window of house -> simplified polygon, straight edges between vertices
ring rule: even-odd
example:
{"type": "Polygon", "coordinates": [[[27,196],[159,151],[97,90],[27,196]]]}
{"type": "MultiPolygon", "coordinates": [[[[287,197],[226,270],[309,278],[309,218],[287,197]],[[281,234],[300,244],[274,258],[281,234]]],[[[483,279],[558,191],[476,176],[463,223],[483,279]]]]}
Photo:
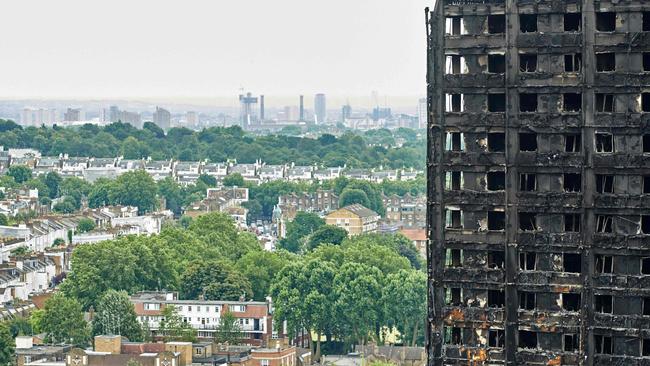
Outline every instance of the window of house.
{"type": "Polygon", "coordinates": [[[506,25],[505,15],[488,15],[487,21],[488,23],[488,33],[491,34],[498,34],[505,33],[506,25]]]}
{"type": "Polygon", "coordinates": [[[488,258],[487,265],[488,263],[488,268],[495,269],[503,269],[505,265],[505,252],[503,251],[488,251],[488,258]]]}
{"type": "Polygon", "coordinates": [[[465,61],[465,57],[457,55],[446,55],[446,66],[445,70],[446,74],[467,74],[468,71],[466,62],[465,61]]]}
{"type": "Polygon", "coordinates": [[[574,54],[569,54],[564,56],[565,73],[566,72],[580,72],[581,68],[581,55],[580,53],[576,53],[574,54]]]}
{"type": "Polygon", "coordinates": [[[457,209],[447,209],[446,212],[446,228],[453,229],[462,229],[463,225],[463,215],[461,210],[457,209]]]}
{"type": "Polygon", "coordinates": [[[519,141],[520,151],[537,151],[537,134],[535,133],[519,133],[519,141]]]}
{"type": "Polygon", "coordinates": [[[649,31],[650,31],[650,12],[643,12],[642,16],[643,18],[642,31],[646,32],[649,31]]]}
{"type": "Polygon", "coordinates": [[[446,291],[446,304],[450,306],[461,306],[462,298],[462,289],[460,288],[447,288],[446,291]]]}
{"type": "Polygon", "coordinates": [[[644,134],[642,137],[642,149],[643,153],[650,153],[650,134],[644,134]]]}
{"type": "Polygon", "coordinates": [[[519,229],[523,231],[535,231],[538,229],[536,221],[537,221],[537,215],[536,213],[524,212],[520,212],[519,215],[519,229]]]}
{"type": "Polygon", "coordinates": [[[643,301],[642,308],[643,306],[642,313],[645,316],[650,316],[650,297],[645,297],[644,299],[643,297],[643,301]]]}
{"type": "Polygon", "coordinates": [[[596,152],[603,153],[610,153],[614,152],[614,142],[613,135],[609,133],[595,133],[596,145],[596,152]]]}
{"type": "Polygon", "coordinates": [[[447,249],[446,252],[446,263],[445,263],[447,267],[454,268],[462,267],[463,259],[463,253],[462,249],[447,249]]]}
{"type": "Polygon", "coordinates": [[[488,94],[488,111],[491,112],[505,112],[506,106],[506,101],[505,94],[501,93],[496,93],[498,94],[488,94]]]}
{"type": "Polygon", "coordinates": [[[613,220],[612,216],[608,215],[597,215],[596,230],[596,232],[601,233],[612,233],[613,229],[612,230],[613,224],[612,222],[613,220]]]}
{"type": "Polygon", "coordinates": [[[270,365],[270,361],[267,359],[261,359],[260,362],[260,366],[268,366],[270,365]]]}
{"type": "Polygon", "coordinates": [[[581,294],[577,293],[562,293],[561,296],[562,308],[567,311],[579,311],[581,304],[581,294]]]}
{"type": "Polygon", "coordinates": [[[496,329],[492,329],[488,331],[488,346],[491,347],[498,347],[503,348],[505,345],[505,332],[504,330],[496,329]]]}
{"type": "Polygon", "coordinates": [[[446,175],[445,184],[445,189],[449,191],[457,191],[463,189],[464,184],[463,173],[464,172],[455,171],[451,172],[446,172],[445,177],[446,175]]]}
{"type": "Polygon", "coordinates": [[[594,335],[595,351],[596,354],[611,354],[613,353],[612,344],[612,340],[611,336],[598,335],[594,335]]]}
{"type": "Polygon", "coordinates": [[[650,176],[644,176],[643,179],[643,193],[646,194],[650,194],[650,176]]]}
{"type": "Polygon", "coordinates": [[[519,255],[519,264],[520,270],[525,271],[532,271],[536,270],[537,257],[536,252],[520,252],[519,255]]]}
{"type": "Polygon", "coordinates": [[[566,112],[578,112],[581,110],[582,102],[582,97],[580,93],[563,93],[563,110],[566,112]]]}
{"type": "Polygon", "coordinates": [[[650,112],[650,93],[642,93],[641,96],[641,102],[642,112],[650,112]]]}
{"type": "Polygon", "coordinates": [[[498,172],[487,172],[487,189],[490,191],[499,191],[505,189],[505,172],[502,171],[498,172]]]}
{"type": "Polygon", "coordinates": [[[446,132],[446,150],[449,151],[457,151],[455,152],[465,151],[465,143],[464,134],[461,132],[446,132]]]}
{"type": "Polygon", "coordinates": [[[613,297],[610,295],[595,295],[594,297],[594,301],[595,311],[601,313],[606,313],[611,314],[613,310],[613,297]]]}
{"type": "Polygon", "coordinates": [[[595,263],[595,272],[598,274],[609,274],[613,273],[613,256],[609,255],[596,254],[594,257],[595,263]]]}
{"type": "Polygon", "coordinates": [[[564,31],[567,32],[577,32],[581,31],[581,23],[582,17],[581,13],[565,13],[564,16],[564,31]]]}
{"type": "Polygon", "coordinates": [[[615,31],[616,27],[616,12],[596,12],[596,30],[602,32],[611,32],[615,31]]]}
{"type": "Polygon", "coordinates": [[[520,63],[520,71],[525,73],[529,73],[536,72],[537,66],[537,54],[521,54],[519,55],[520,63]]]}
{"type": "Polygon", "coordinates": [[[445,331],[444,342],[445,344],[456,345],[461,345],[463,344],[462,333],[462,329],[458,327],[445,327],[445,331]]]}
{"type": "Polygon", "coordinates": [[[597,174],[596,177],[596,187],[597,193],[605,194],[614,193],[614,176],[612,175],[605,175],[597,174]]]}
{"type": "Polygon", "coordinates": [[[564,191],[567,192],[580,192],[581,190],[581,174],[577,173],[564,173],[563,176],[563,181],[564,191]]]}
{"type": "Polygon", "coordinates": [[[536,189],[536,174],[530,173],[523,173],[521,174],[520,175],[520,191],[535,191],[536,189]]]}
{"type": "Polygon", "coordinates": [[[520,304],[519,309],[524,310],[534,310],[536,306],[536,293],[533,292],[521,291],[519,293],[520,300],[520,304]]]}
{"type": "Polygon", "coordinates": [[[505,230],[505,212],[501,211],[488,211],[488,230],[495,231],[505,230]]]}
{"type": "Polygon", "coordinates": [[[464,110],[464,101],[463,103],[464,98],[463,94],[446,94],[446,98],[445,111],[448,112],[463,112],[464,110]]]}
{"type": "Polygon", "coordinates": [[[505,150],[505,133],[501,132],[497,132],[499,133],[488,133],[487,141],[488,145],[488,150],[491,152],[504,152],[505,150]]]}
{"type": "Polygon", "coordinates": [[[615,71],[616,67],[615,57],[615,53],[597,53],[596,56],[596,72],[606,72],[615,71]]]}
{"type": "Polygon", "coordinates": [[[527,349],[538,349],[538,340],[537,333],[532,331],[522,330],[518,330],[519,336],[519,343],[517,347],[527,349]]]}
{"type": "Polygon", "coordinates": [[[595,101],[596,105],[595,106],[596,112],[602,112],[611,113],[615,111],[615,99],[613,94],[608,94],[596,93],[595,97],[595,101]]]}
{"type": "Polygon", "coordinates": [[[573,352],[578,351],[580,346],[579,341],[579,334],[564,334],[563,339],[563,347],[564,351],[569,352],[573,352]]]}
{"type": "Polygon", "coordinates": [[[581,215],[572,213],[570,214],[565,214],[564,217],[564,231],[567,232],[580,232],[581,219],[581,215]]]}
{"type": "Polygon", "coordinates": [[[520,93],[519,96],[520,112],[533,112],[537,111],[538,105],[538,98],[537,94],[531,93],[520,93]]]}
{"type": "Polygon", "coordinates": [[[463,18],[458,16],[456,17],[446,17],[445,22],[445,33],[449,35],[459,35],[466,34],[466,30],[465,30],[463,18]]]}
{"type": "Polygon", "coordinates": [[[535,14],[520,14],[520,30],[522,33],[526,33],[537,32],[537,15],[535,14]]]}
{"type": "Polygon", "coordinates": [[[650,52],[643,52],[643,70],[647,72],[648,71],[650,71],[650,52]]]}
{"type": "Polygon", "coordinates": [[[505,55],[501,54],[489,54],[488,57],[488,71],[489,73],[493,73],[500,74],[505,73],[505,55]]]}
{"type": "Polygon", "coordinates": [[[488,307],[495,307],[500,308],[504,307],[505,303],[505,292],[502,290],[488,290],[488,307]]]}
{"type": "Polygon", "coordinates": [[[650,234],[650,215],[642,215],[641,218],[641,232],[644,234],[650,234]]]}
{"type": "Polygon", "coordinates": [[[646,257],[640,259],[640,274],[645,275],[649,275],[650,273],[650,258],[646,257]]]}
{"type": "Polygon", "coordinates": [[[573,253],[563,253],[562,257],[563,267],[563,272],[572,273],[581,273],[581,255],[573,253]]]}

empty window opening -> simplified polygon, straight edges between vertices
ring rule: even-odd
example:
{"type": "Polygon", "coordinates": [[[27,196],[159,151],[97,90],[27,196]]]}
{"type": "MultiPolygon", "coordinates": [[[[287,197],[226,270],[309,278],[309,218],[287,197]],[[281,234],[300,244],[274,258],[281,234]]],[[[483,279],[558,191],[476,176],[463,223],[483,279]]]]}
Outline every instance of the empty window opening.
{"type": "Polygon", "coordinates": [[[537,149],[537,134],[535,133],[519,133],[519,143],[520,151],[536,151],[537,149]]]}
{"type": "Polygon", "coordinates": [[[650,134],[644,134],[642,137],[642,151],[645,153],[650,153],[650,134]]]}
{"type": "Polygon", "coordinates": [[[613,353],[612,346],[612,340],[611,336],[595,335],[594,334],[595,352],[597,354],[611,354],[613,353]]]}
{"type": "Polygon", "coordinates": [[[465,145],[464,134],[460,132],[446,132],[446,151],[454,151],[459,152],[465,150],[465,145]]]}
{"type": "Polygon", "coordinates": [[[642,258],[641,257],[640,274],[645,275],[649,275],[650,273],[650,258],[646,257],[642,258]]]}
{"type": "Polygon", "coordinates": [[[447,288],[446,291],[446,304],[450,306],[461,306],[462,300],[462,289],[460,288],[447,288]]]}
{"type": "Polygon", "coordinates": [[[650,52],[644,52],[643,55],[643,70],[646,71],[650,71],[650,52]]]}
{"type": "Polygon", "coordinates": [[[642,93],[641,98],[641,103],[642,111],[645,112],[650,112],[650,93],[642,93]]]}
{"type": "Polygon", "coordinates": [[[445,263],[447,267],[455,268],[462,267],[463,259],[463,253],[462,249],[447,249],[446,254],[446,263],[445,263]]]}
{"type": "Polygon", "coordinates": [[[505,252],[503,251],[488,251],[488,268],[497,269],[503,269],[505,265],[505,252]]]}
{"type": "Polygon", "coordinates": [[[596,112],[604,112],[611,113],[615,111],[615,98],[613,94],[604,94],[598,93],[594,96],[596,97],[595,106],[596,112]]]}
{"type": "Polygon", "coordinates": [[[466,33],[464,26],[464,22],[462,17],[446,17],[445,22],[446,20],[445,27],[445,33],[449,35],[461,35],[466,33]]]}
{"type": "Polygon", "coordinates": [[[601,313],[607,313],[611,314],[613,310],[613,297],[610,295],[595,295],[594,297],[595,307],[595,311],[601,313]]]}
{"type": "Polygon", "coordinates": [[[581,273],[581,255],[572,253],[563,253],[563,271],[569,273],[581,273]]]}
{"type": "Polygon", "coordinates": [[[446,55],[446,74],[467,74],[468,71],[466,62],[465,57],[457,55],[446,55]]]}
{"type": "Polygon", "coordinates": [[[565,151],[568,152],[580,152],[581,150],[581,135],[577,134],[572,134],[570,135],[566,135],[565,138],[565,151]]]}
{"type": "Polygon", "coordinates": [[[615,53],[597,53],[596,56],[596,72],[606,72],[615,71],[616,66],[615,57],[615,53]]]}
{"type": "Polygon", "coordinates": [[[643,179],[643,194],[650,194],[650,176],[644,176],[643,179]]]}
{"type": "Polygon", "coordinates": [[[520,71],[523,72],[536,72],[537,66],[537,54],[520,54],[520,71]]]}
{"type": "Polygon", "coordinates": [[[613,135],[609,133],[595,133],[596,145],[596,152],[603,153],[610,153],[614,152],[614,144],[613,135]]]}
{"type": "Polygon", "coordinates": [[[538,345],[538,340],[537,333],[531,331],[519,330],[519,348],[530,349],[537,349],[538,345]]]}
{"type": "Polygon", "coordinates": [[[521,112],[533,112],[537,111],[538,105],[538,98],[537,94],[529,93],[523,93],[519,95],[520,109],[521,112]]]}
{"type": "Polygon", "coordinates": [[[449,191],[457,191],[463,189],[464,183],[463,172],[453,171],[455,172],[446,172],[445,189],[449,191]]]}
{"type": "Polygon", "coordinates": [[[612,216],[606,215],[598,215],[597,217],[596,228],[596,232],[601,233],[612,233],[613,229],[612,220],[613,220],[612,216]]]}
{"type": "Polygon", "coordinates": [[[567,192],[580,192],[581,190],[581,174],[577,173],[565,173],[563,176],[563,181],[564,191],[567,192]]]}
{"type": "Polygon", "coordinates": [[[643,12],[642,16],[643,18],[643,20],[642,31],[647,32],[645,31],[650,31],[650,12],[643,12]]]}
{"type": "Polygon", "coordinates": [[[519,293],[520,297],[520,307],[518,307],[522,310],[534,310],[536,306],[536,294],[532,292],[527,292],[523,291],[519,293]]]}
{"type": "Polygon", "coordinates": [[[595,258],[595,272],[598,274],[609,274],[613,273],[613,256],[609,255],[596,254],[594,260],[595,258]]]}
{"type": "Polygon", "coordinates": [[[536,191],[536,174],[530,173],[524,173],[520,174],[520,191],[536,191]]]}
{"type": "Polygon", "coordinates": [[[537,32],[537,15],[535,14],[520,14],[520,29],[522,33],[526,33],[537,32]]]}
{"type": "Polygon", "coordinates": [[[488,72],[491,73],[496,73],[498,74],[505,73],[505,55],[501,54],[489,54],[488,57],[488,72]]]}
{"type": "Polygon", "coordinates": [[[498,34],[505,33],[506,26],[505,15],[488,15],[488,33],[491,34],[498,34]]]}
{"type": "Polygon", "coordinates": [[[463,94],[446,94],[446,103],[445,107],[446,107],[445,111],[448,112],[463,112],[464,108],[464,104],[463,101],[464,97],[463,94]]]}
{"type": "Polygon", "coordinates": [[[564,56],[565,73],[566,72],[580,72],[581,68],[581,56],[580,52],[575,54],[569,54],[564,56]]]}
{"type": "Polygon", "coordinates": [[[488,290],[488,306],[491,307],[495,307],[500,308],[504,307],[505,303],[505,292],[501,290],[488,290]]]}
{"type": "Polygon", "coordinates": [[[643,298],[643,302],[642,307],[643,305],[642,314],[645,316],[650,316],[650,297],[645,297],[647,298],[643,298]]]}
{"type": "Polygon", "coordinates": [[[457,345],[461,345],[463,344],[462,333],[462,329],[458,327],[448,327],[446,328],[445,329],[445,344],[457,345]]]}
{"type": "Polygon", "coordinates": [[[488,111],[491,112],[505,112],[506,106],[506,101],[505,94],[498,93],[500,94],[488,94],[488,111]]]}
{"type": "Polygon", "coordinates": [[[596,30],[602,32],[611,32],[615,31],[616,27],[616,12],[596,12],[596,30]]]}
{"type": "Polygon", "coordinates": [[[641,218],[641,232],[644,234],[650,234],[650,215],[642,215],[641,218]]]}
{"type": "Polygon", "coordinates": [[[581,219],[581,215],[579,214],[565,214],[564,217],[564,231],[567,232],[580,232],[581,219]]]}
{"type": "Polygon", "coordinates": [[[504,152],[505,150],[505,133],[488,133],[488,150],[491,152],[504,152]]]}
{"type": "Polygon", "coordinates": [[[536,270],[537,256],[535,252],[522,252],[520,253],[519,254],[519,264],[520,270],[525,271],[532,271],[536,270]]]}
{"type": "Polygon", "coordinates": [[[535,213],[521,212],[519,214],[519,226],[520,230],[527,231],[534,231],[538,230],[536,220],[537,222],[537,214],[535,213]]]}
{"type": "Polygon", "coordinates": [[[488,346],[491,347],[498,347],[503,348],[505,345],[505,330],[494,329],[493,330],[489,330],[488,335],[488,346]]]}
{"type": "Polygon", "coordinates": [[[498,231],[500,230],[504,230],[505,228],[505,212],[501,211],[489,211],[488,214],[488,230],[498,231]]]}
{"type": "Polygon", "coordinates": [[[567,32],[577,32],[581,31],[581,17],[582,17],[581,13],[567,13],[565,14],[564,15],[564,31],[567,32]]]}
{"type": "Polygon", "coordinates": [[[449,209],[447,209],[446,214],[446,227],[450,229],[462,229],[463,227],[463,215],[461,210],[449,209]]]}
{"type": "Polygon", "coordinates": [[[614,193],[614,176],[612,175],[603,175],[597,174],[596,177],[596,188],[598,193],[605,194],[610,193],[614,193]]]}
{"type": "Polygon", "coordinates": [[[505,172],[488,172],[487,175],[487,187],[489,191],[496,191],[505,190],[505,172]]]}
{"type": "Polygon", "coordinates": [[[563,110],[566,112],[577,112],[581,110],[582,104],[582,97],[580,93],[564,93],[563,96],[563,110]]]}
{"type": "Polygon", "coordinates": [[[580,310],[581,302],[581,294],[573,293],[562,293],[561,296],[562,308],[567,311],[578,311],[580,310]]]}
{"type": "Polygon", "coordinates": [[[643,339],[642,342],[642,347],[641,352],[642,356],[650,356],[650,339],[643,339]]]}
{"type": "Polygon", "coordinates": [[[569,352],[574,352],[579,350],[579,335],[577,334],[564,334],[563,341],[563,347],[564,351],[569,352]]]}

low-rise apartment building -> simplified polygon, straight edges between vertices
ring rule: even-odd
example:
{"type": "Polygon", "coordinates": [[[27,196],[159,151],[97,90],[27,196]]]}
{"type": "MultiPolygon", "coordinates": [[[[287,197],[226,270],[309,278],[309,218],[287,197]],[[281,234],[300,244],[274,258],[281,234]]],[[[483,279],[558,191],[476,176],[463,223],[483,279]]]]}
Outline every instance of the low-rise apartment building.
{"type": "Polygon", "coordinates": [[[323,215],[338,208],[339,197],[331,190],[322,190],[320,189],[315,192],[292,193],[284,195],[278,196],[278,206],[282,213],[282,218],[288,221],[292,221],[295,217],[298,211],[319,213],[323,215]]]}
{"type": "Polygon", "coordinates": [[[354,204],[339,209],[329,213],[326,217],[326,224],[336,226],[345,229],[349,235],[358,235],[364,233],[373,233],[377,231],[380,216],[375,212],[359,204],[354,204]]]}
{"type": "Polygon", "coordinates": [[[389,196],[383,196],[382,199],[386,212],[385,219],[388,223],[397,224],[402,227],[415,228],[422,228],[426,226],[426,195],[413,196],[407,193],[406,195],[402,196],[393,195],[389,196]]]}

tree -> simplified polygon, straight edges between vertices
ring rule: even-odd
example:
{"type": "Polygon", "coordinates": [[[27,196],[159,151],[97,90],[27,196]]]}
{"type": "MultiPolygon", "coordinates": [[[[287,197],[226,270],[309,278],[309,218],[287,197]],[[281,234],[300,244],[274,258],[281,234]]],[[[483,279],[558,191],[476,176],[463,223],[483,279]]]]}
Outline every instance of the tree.
{"type": "Polygon", "coordinates": [[[158,333],[162,335],[165,342],[177,341],[192,342],[196,342],[196,330],[188,323],[184,322],[176,309],[173,305],[166,305],[162,311],[162,319],[160,322],[158,333]]]}
{"type": "Polygon", "coordinates": [[[367,195],[363,190],[359,189],[352,189],[346,188],[342,193],[339,198],[339,207],[343,207],[354,204],[360,204],[370,209],[371,205],[367,195]]]}
{"type": "Polygon", "coordinates": [[[181,190],[179,186],[172,177],[167,177],[157,183],[158,193],[161,197],[165,198],[167,208],[176,214],[180,214],[182,210],[183,199],[181,190]]]}
{"type": "Polygon", "coordinates": [[[227,343],[230,345],[235,345],[239,343],[243,336],[242,330],[238,319],[230,312],[226,311],[219,319],[219,323],[216,330],[214,334],[214,342],[223,344],[227,343]]]}
{"type": "Polygon", "coordinates": [[[259,251],[253,251],[246,254],[236,262],[236,268],[248,279],[252,286],[253,296],[253,300],[260,301],[264,301],[270,294],[270,288],[275,277],[289,262],[289,258],[277,252],[259,251]]]}
{"type": "Polygon", "coordinates": [[[8,219],[6,215],[2,214],[0,214],[0,225],[4,226],[8,225],[8,219]]]}
{"type": "Polygon", "coordinates": [[[90,338],[90,329],[87,322],[84,319],[81,305],[74,299],[67,297],[61,293],[55,293],[52,297],[45,302],[44,312],[40,324],[41,330],[46,333],[46,338],[48,342],[55,343],[67,343],[82,347],[88,345],[90,338]]]}
{"type": "Polygon", "coordinates": [[[241,187],[245,186],[245,182],[243,177],[241,174],[237,173],[233,173],[226,176],[223,180],[223,185],[227,187],[238,186],[236,187],[241,187]]]}
{"type": "Polygon", "coordinates": [[[96,208],[108,205],[113,203],[109,193],[113,190],[114,184],[114,180],[102,179],[96,180],[89,192],[88,197],[88,205],[92,208],[96,208]]]}
{"type": "Polygon", "coordinates": [[[187,229],[191,224],[193,220],[194,219],[190,216],[184,215],[179,219],[179,223],[182,228],[187,229]]]}
{"type": "Polygon", "coordinates": [[[64,245],[65,245],[66,241],[64,239],[60,238],[57,238],[53,241],[52,246],[54,247],[58,247],[64,245]]]}
{"type": "Polygon", "coordinates": [[[312,213],[302,212],[298,211],[293,221],[288,223],[287,228],[287,237],[281,240],[278,245],[280,249],[284,249],[290,252],[297,253],[301,251],[304,238],[310,235],[321,227],[325,225],[325,221],[316,214],[312,213]]]}
{"type": "Polygon", "coordinates": [[[45,175],[43,179],[45,184],[48,188],[49,198],[53,199],[59,197],[60,188],[60,184],[61,184],[63,180],[60,175],[55,172],[50,172],[45,175]]]}
{"type": "Polygon", "coordinates": [[[394,324],[402,336],[404,343],[410,339],[410,346],[416,346],[420,329],[424,329],[426,324],[427,294],[427,278],[425,273],[415,270],[401,270],[398,272],[387,276],[385,285],[383,289],[382,301],[388,322],[394,324]]]}
{"type": "Polygon", "coordinates": [[[142,329],[137,319],[133,304],[130,300],[127,292],[123,291],[108,290],[100,299],[95,313],[96,315],[93,321],[93,335],[123,335],[131,341],[139,341],[143,339],[142,329]]]}
{"type": "Polygon", "coordinates": [[[15,344],[14,339],[11,334],[9,326],[7,322],[2,322],[0,325],[0,364],[8,365],[12,364],[14,360],[14,356],[15,344]]]}
{"type": "Polygon", "coordinates": [[[8,170],[6,174],[14,179],[15,183],[21,184],[26,182],[32,178],[32,170],[28,167],[24,165],[11,165],[8,170]]]}
{"type": "Polygon", "coordinates": [[[181,277],[181,297],[185,299],[198,299],[201,295],[207,300],[239,300],[241,295],[248,298],[252,297],[252,292],[251,285],[247,278],[233,268],[228,262],[221,260],[215,260],[213,261],[196,261],[188,265],[181,277]]]}
{"type": "Polygon", "coordinates": [[[109,197],[110,201],[119,204],[139,207],[138,208],[140,214],[155,210],[158,206],[158,201],[156,195],[157,191],[155,182],[149,174],[142,170],[137,170],[124,173],[118,177],[115,181],[113,188],[109,193],[109,197]]]}
{"type": "Polygon", "coordinates": [[[12,338],[19,336],[23,336],[35,334],[33,332],[32,326],[30,322],[27,318],[23,317],[16,317],[8,321],[12,338]]]}
{"type": "Polygon", "coordinates": [[[339,245],[346,239],[348,234],[346,230],[335,226],[330,225],[326,225],[321,227],[317,230],[309,237],[308,244],[309,249],[313,250],[319,246],[324,243],[339,245]]]}
{"type": "Polygon", "coordinates": [[[76,203],[74,199],[69,197],[65,197],[62,201],[56,203],[53,207],[53,211],[59,213],[66,214],[70,214],[76,211],[75,203],[76,203]]]}
{"type": "Polygon", "coordinates": [[[198,181],[203,182],[206,186],[211,187],[216,187],[217,185],[217,180],[215,177],[205,174],[201,174],[198,179],[198,181]]]}
{"type": "Polygon", "coordinates": [[[82,233],[88,232],[94,230],[96,226],[94,221],[92,219],[86,218],[84,217],[79,220],[77,226],[77,232],[82,233]]]}

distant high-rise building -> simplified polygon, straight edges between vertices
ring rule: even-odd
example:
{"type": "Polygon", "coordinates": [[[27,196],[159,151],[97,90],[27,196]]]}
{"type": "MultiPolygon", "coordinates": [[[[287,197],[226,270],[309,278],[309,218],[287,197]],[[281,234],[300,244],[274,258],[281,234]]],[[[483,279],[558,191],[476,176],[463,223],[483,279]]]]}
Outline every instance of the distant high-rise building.
{"type": "Polygon", "coordinates": [[[428,116],[427,107],[427,99],[425,98],[421,98],[418,102],[418,129],[422,129],[426,128],[427,124],[427,114],[428,116]]]}
{"type": "Polygon", "coordinates": [[[120,111],[118,115],[118,120],[122,122],[123,123],[127,123],[137,128],[142,128],[142,122],[140,113],[135,112],[121,111],[120,111]]]}
{"type": "Polygon", "coordinates": [[[375,107],[372,112],[372,118],[375,122],[381,119],[387,119],[391,117],[392,113],[391,108],[375,107]]]}
{"type": "Polygon", "coordinates": [[[55,109],[45,109],[41,108],[39,109],[25,108],[21,114],[21,124],[25,126],[39,126],[44,125],[51,126],[57,122],[57,117],[55,109]]]}
{"type": "Polygon", "coordinates": [[[110,106],[109,113],[109,121],[112,122],[118,122],[120,119],[120,111],[118,107],[116,106],[110,106]]]}
{"type": "Polygon", "coordinates": [[[300,94],[299,114],[300,112],[299,121],[301,121],[301,122],[305,120],[304,100],[304,96],[300,94]]]}
{"type": "Polygon", "coordinates": [[[186,114],[186,122],[189,128],[190,127],[197,127],[199,124],[199,119],[197,113],[193,111],[188,111],[186,114]]]}
{"type": "Polygon", "coordinates": [[[326,122],[327,117],[326,102],[326,98],[325,94],[320,93],[315,96],[314,104],[315,122],[318,124],[326,122]]]}
{"type": "Polygon", "coordinates": [[[257,111],[258,97],[253,97],[250,92],[245,95],[239,95],[240,107],[240,122],[242,127],[245,127],[255,123],[258,117],[257,115],[257,111]]]}
{"type": "Polygon", "coordinates": [[[72,122],[75,121],[82,121],[83,119],[83,113],[81,109],[77,108],[68,108],[64,114],[64,116],[63,120],[72,122]]]}
{"type": "Polygon", "coordinates": [[[284,109],[284,119],[287,121],[294,121],[299,120],[300,116],[300,111],[299,107],[295,106],[285,106],[284,109]]]}
{"type": "Polygon", "coordinates": [[[261,95],[260,98],[260,120],[263,121],[264,121],[265,117],[265,110],[264,99],[264,95],[261,95]]]}
{"type": "Polygon", "coordinates": [[[348,103],[342,107],[341,118],[341,122],[345,122],[345,120],[351,118],[352,114],[352,108],[348,103]]]}
{"type": "Polygon", "coordinates": [[[164,130],[166,130],[170,128],[171,122],[171,113],[168,111],[164,109],[157,106],[155,111],[153,115],[153,122],[157,125],[164,130]]]}

